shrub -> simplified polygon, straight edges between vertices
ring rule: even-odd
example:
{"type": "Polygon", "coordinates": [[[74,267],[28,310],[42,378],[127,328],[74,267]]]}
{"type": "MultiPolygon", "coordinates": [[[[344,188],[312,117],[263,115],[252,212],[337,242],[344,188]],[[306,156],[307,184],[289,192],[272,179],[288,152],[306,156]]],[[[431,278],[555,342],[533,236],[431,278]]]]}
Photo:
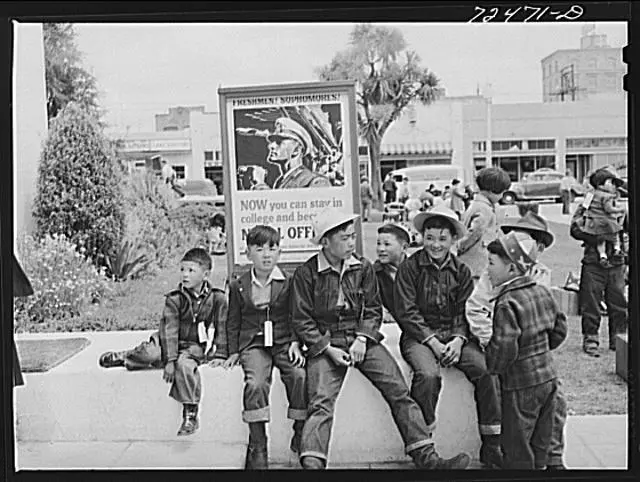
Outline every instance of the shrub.
{"type": "Polygon", "coordinates": [[[104,135],[97,119],[85,109],[74,103],[69,103],[52,121],[40,161],[34,210],[39,236],[59,234],[69,239],[74,245],[85,248],[85,253],[97,266],[105,263],[101,248],[106,245],[119,245],[124,225],[123,201],[121,187],[123,175],[116,161],[112,145],[104,135]]]}
{"type": "Polygon", "coordinates": [[[54,322],[80,315],[89,304],[98,302],[110,291],[110,284],[104,274],[104,268],[97,269],[88,257],[83,254],[84,248],[78,248],[63,235],[47,235],[38,241],[29,235],[19,239],[17,250],[23,267],[34,289],[33,296],[16,298],[14,304],[14,313],[16,328],[23,330],[28,329],[29,325],[54,322]]]}

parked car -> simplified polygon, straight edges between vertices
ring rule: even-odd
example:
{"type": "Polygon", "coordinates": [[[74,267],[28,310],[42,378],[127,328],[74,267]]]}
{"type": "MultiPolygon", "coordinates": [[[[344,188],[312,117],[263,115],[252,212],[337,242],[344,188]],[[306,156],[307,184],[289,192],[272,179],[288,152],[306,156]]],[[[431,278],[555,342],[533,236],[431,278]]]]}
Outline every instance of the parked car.
{"type": "Polygon", "coordinates": [[[180,191],[182,195],[187,196],[191,195],[210,196],[218,196],[218,192],[214,183],[210,179],[198,180],[184,180],[183,179],[176,181],[174,188],[180,191]]]}
{"type": "MultiPolygon", "coordinates": [[[[564,176],[562,172],[547,168],[542,168],[524,176],[520,182],[513,182],[508,190],[503,194],[502,201],[503,204],[512,204],[517,201],[534,200],[552,200],[557,202],[561,202],[561,194],[560,189],[561,181],[564,176]]],[[[586,193],[584,187],[576,181],[571,189],[572,197],[582,196],[586,193]]]]}

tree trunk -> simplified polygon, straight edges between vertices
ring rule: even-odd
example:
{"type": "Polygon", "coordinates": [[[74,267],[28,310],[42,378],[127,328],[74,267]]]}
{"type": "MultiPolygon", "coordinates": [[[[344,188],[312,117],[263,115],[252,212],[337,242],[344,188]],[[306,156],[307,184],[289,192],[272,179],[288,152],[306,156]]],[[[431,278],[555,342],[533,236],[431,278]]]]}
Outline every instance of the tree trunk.
{"type": "Polygon", "coordinates": [[[381,140],[368,140],[369,148],[369,155],[371,163],[370,181],[374,197],[372,205],[375,209],[382,210],[383,206],[383,202],[382,189],[380,175],[380,160],[381,140]]]}

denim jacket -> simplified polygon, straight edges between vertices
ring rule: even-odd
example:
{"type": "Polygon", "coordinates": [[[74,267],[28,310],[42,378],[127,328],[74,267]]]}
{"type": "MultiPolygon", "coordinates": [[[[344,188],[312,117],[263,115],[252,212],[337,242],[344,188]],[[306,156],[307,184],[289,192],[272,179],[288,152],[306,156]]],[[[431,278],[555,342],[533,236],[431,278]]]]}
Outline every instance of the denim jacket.
{"type": "Polygon", "coordinates": [[[465,315],[465,304],[473,289],[473,283],[470,269],[450,253],[440,268],[432,261],[425,249],[421,249],[406,260],[399,267],[394,287],[395,309],[395,317],[403,333],[403,337],[410,337],[422,344],[435,335],[442,342],[447,342],[451,337],[458,336],[466,341],[468,336],[468,326],[465,315]]]}
{"type": "Polygon", "coordinates": [[[384,338],[379,331],[382,321],[382,304],[380,299],[376,277],[372,264],[363,257],[353,255],[346,263],[342,276],[332,268],[319,270],[319,258],[324,256],[321,251],[297,268],[293,276],[291,298],[292,324],[297,335],[308,348],[309,356],[314,357],[321,353],[329,346],[332,334],[340,332],[367,337],[371,342],[378,343],[384,338]],[[344,307],[338,307],[341,286],[344,297],[344,307]]]}

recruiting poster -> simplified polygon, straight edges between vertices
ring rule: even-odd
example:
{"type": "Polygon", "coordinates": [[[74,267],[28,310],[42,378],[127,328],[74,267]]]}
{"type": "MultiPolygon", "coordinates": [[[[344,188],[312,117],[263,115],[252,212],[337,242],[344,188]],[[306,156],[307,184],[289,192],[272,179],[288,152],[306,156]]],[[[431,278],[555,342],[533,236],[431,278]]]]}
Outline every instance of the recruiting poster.
{"type": "Polygon", "coordinates": [[[310,241],[314,234],[311,220],[329,205],[353,214],[359,212],[359,190],[357,146],[357,127],[355,115],[355,85],[350,82],[324,82],[322,83],[219,89],[225,172],[225,205],[228,221],[228,257],[231,270],[247,264],[245,239],[247,233],[254,225],[267,224],[278,230],[281,236],[281,262],[285,264],[301,264],[319,249],[310,241]]]}

